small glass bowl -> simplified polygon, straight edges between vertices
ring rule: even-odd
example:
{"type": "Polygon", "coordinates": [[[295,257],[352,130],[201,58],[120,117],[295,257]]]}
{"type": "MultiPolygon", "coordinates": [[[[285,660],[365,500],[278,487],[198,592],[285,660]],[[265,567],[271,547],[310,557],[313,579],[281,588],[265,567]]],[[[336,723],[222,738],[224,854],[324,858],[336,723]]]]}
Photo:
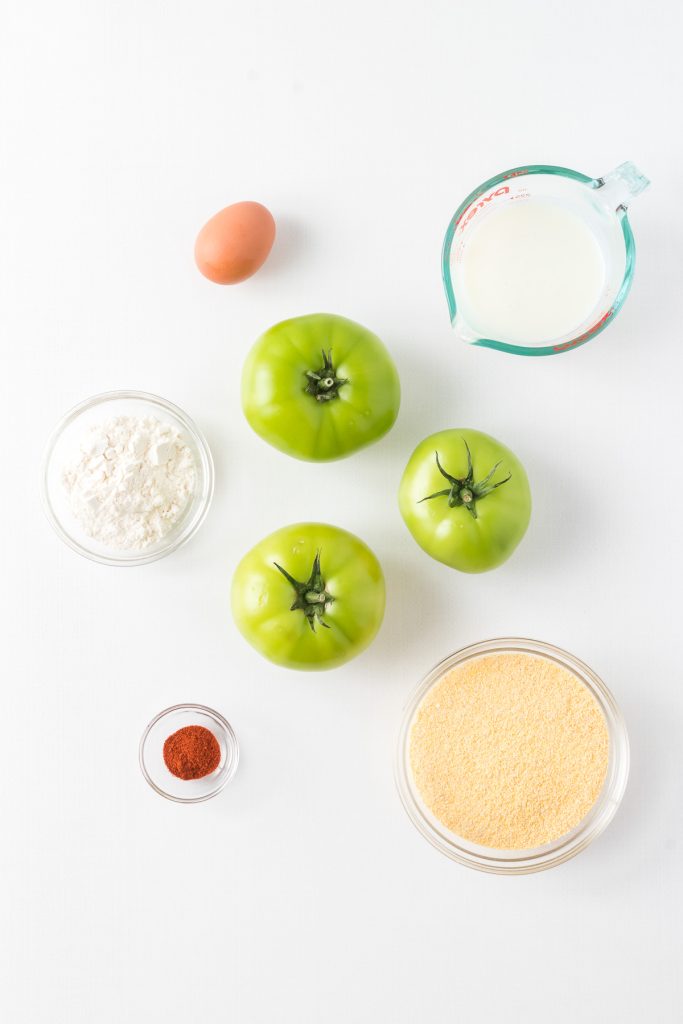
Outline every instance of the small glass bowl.
{"type": "Polygon", "coordinates": [[[615,815],[626,788],[629,769],[629,747],[627,731],[620,710],[608,688],[588,666],[567,652],[548,644],[533,640],[504,638],[482,642],[465,648],[451,655],[432,669],[411,695],[405,707],[398,739],[395,767],[395,779],[401,801],[411,820],[423,836],[439,850],[458,863],[486,872],[500,874],[525,874],[540,871],[563,863],[587,847],[607,826],[615,815]],[[601,793],[586,817],[569,833],[545,845],[530,850],[498,850],[473,843],[452,832],[432,814],[422,801],[410,768],[410,731],[417,709],[428,691],[451,669],[467,661],[488,654],[506,652],[517,653],[522,652],[550,659],[573,673],[595,698],[605,718],[609,737],[609,756],[607,774],[601,793]]]}
{"type": "Polygon", "coordinates": [[[194,535],[206,517],[212,500],[214,485],[214,470],[212,456],[205,438],[190,418],[178,407],[158,396],[133,390],[124,390],[101,394],[84,401],[67,412],[51,434],[44,457],[42,477],[43,502],[47,516],[55,531],[68,546],[83,556],[100,563],[118,566],[140,565],[152,562],[178,549],[194,535]],[[121,415],[142,417],[152,416],[175,427],[194,453],[196,476],[194,495],[178,522],[159,543],[143,550],[120,551],[110,549],[86,534],[72,513],[62,479],[63,468],[77,455],[82,438],[88,428],[112,417],[121,415]]]}
{"type": "Polygon", "coordinates": [[[141,739],[139,749],[139,761],[144,778],[159,795],[176,802],[187,803],[203,802],[218,794],[236,774],[239,758],[239,748],[237,738],[229,722],[217,712],[201,704],[180,704],[168,708],[156,715],[146,728],[141,739]],[[184,780],[173,775],[166,766],[163,756],[163,746],[169,736],[185,726],[202,726],[212,732],[220,746],[221,755],[218,767],[210,774],[198,779],[184,780]]]}

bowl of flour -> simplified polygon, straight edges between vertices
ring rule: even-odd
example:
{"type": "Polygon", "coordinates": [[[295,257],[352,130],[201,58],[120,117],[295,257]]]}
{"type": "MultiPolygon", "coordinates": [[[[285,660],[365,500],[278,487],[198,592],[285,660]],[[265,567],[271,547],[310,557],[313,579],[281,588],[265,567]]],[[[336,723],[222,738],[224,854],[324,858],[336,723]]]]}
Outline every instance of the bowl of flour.
{"type": "Polygon", "coordinates": [[[213,462],[208,445],[200,430],[183,411],[163,398],[142,392],[126,390],[97,395],[71,409],[57,425],[48,443],[43,469],[43,498],[49,521],[62,540],[79,554],[101,563],[113,565],[139,565],[154,561],[176,550],[191,538],[206,517],[213,495],[214,477],[213,462]]]}

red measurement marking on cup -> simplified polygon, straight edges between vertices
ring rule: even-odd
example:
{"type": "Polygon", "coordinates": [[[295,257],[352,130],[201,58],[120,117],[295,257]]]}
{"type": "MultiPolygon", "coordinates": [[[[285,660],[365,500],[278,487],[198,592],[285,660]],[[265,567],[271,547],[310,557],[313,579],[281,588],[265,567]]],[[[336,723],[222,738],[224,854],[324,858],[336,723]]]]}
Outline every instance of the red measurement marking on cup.
{"type": "Polygon", "coordinates": [[[614,308],[612,307],[593,325],[585,332],[574,339],[558,345],[553,346],[553,351],[557,353],[567,350],[580,344],[587,340],[605,325],[606,321],[614,314],[614,308]]]}
{"type": "Polygon", "coordinates": [[[480,200],[472,203],[461,215],[456,222],[454,227],[462,231],[479,210],[483,208],[496,197],[510,193],[510,187],[506,185],[498,188],[480,200]]]}

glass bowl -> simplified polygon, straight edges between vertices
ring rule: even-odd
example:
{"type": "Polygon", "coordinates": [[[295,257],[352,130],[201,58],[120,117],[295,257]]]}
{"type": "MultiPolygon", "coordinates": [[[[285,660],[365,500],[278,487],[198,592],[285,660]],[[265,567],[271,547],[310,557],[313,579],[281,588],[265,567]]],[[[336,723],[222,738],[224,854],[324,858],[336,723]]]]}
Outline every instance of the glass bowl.
{"type": "Polygon", "coordinates": [[[205,801],[218,794],[233,777],[237,769],[239,758],[239,748],[237,738],[229,722],[217,712],[201,704],[180,704],[168,708],[156,715],[146,728],[141,739],[139,749],[139,762],[144,777],[151,787],[160,795],[175,802],[194,803],[205,801]],[[173,733],[186,726],[202,726],[212,732],[220,746],[221,755],[218,767],[210,774],[198,779],[184,780],[173,775],[166,766],[163,756],[164,741],[173,733]]]}
{"type": "Polygon", "coordinates": [[[629,769],[629,744],[625,724],[618,706],[608,688],[589,667],[569,653],[546,643],[525,639],[504,638],[482,642],[465,648],[451,655],[434,667],[420,683],[406,704],[398,738],[395,766],[395,777],[400,799],[411,820],[423,836],[439,850],[458,863],[486,872],[500,874],[525,874],[540,871],[563,863],[587,847],[608,825],[616,812],[625,791],[629,769]],[[452,832],[435,817],[424,804],[412,777],[409,752],[411,726],[420,703],[431,687],[440,680],[447,671],[467,661],[487,654],[505,652],[517,653],[522,652],[547,658],[572,672],[595,698],[605,718],[609,737],[609,754],[607,774],[600,795],[585,818],[569,833],[545,845],[530,850],[498,850],[472,843],[452,832]]]}
{"type": "Polygon", "coordinates": [[[199,429],[181,409],[160,397],[140,391],[122,390],[96,395],[71,409],[55,427],[48,442],[44,459],[42,477],[43,501],[47,516],[56,532],[67,545],[83,556],[100,563],[118,566],[140,565],[154,561],[178,549],[194,535],[206,517],[212,500],[214,484],[214,470],[212,457],[207,442],[199,429]],[[152,416],[175,427],[181,433],[194,454],[196,475],[194,495],[180,519],[161,541],[143,550],[113,550],[87,535],[72,512],[62,480],[63,468],[77,455],[82,438],[88,428],[111,417],[120,415],[135,416],[152,416]]]}

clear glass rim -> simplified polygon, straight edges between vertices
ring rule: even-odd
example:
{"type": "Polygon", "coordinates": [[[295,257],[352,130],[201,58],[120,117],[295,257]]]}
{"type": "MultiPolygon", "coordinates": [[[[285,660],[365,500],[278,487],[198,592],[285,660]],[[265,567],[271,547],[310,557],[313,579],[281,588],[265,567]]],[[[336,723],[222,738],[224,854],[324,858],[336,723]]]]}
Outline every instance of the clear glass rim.
{"type": "Polygon", "coordinates": [[[178,803],[199,803],[207,801],[220,793],[236,773],[239,761],[239,745],[236,734],[227,719],[215,710],[205,705],[192,703],[182,703],[163,709],[147,725],[140,740],[138,756],[140,768],[144,778],[153,790],[166,799],[178,803]],[[171,794],[155,783],[148,772],[145,761],[145,747],[150,732],[162,719],[171,714],[183,711],[201,713],[215,720],[225,731],[229,741],[226,762],[218,783],[215,788],[202,795],[184,797],[171,794]]]}
{"type": "Polygon", "coordinates": [[[399,797],[411,821],[422,835],[435,847],[456,862],[484,872],[500,874],[528,874],[554,867],[574,857],[602,833],[614,817],[625,792],[629,771],[629,743],[625,722],[613,695],[601,679],[583,662],[567,651],[545,642],[522,638],[497,638],[470,645],[455,652],[433,667],[410,695],[405,706],[397,740],[394,774],[399,797]],[[421,801],[411,778],[409,759],[410,728],[417,709],[427,691],[451,668],[475,657],[504,651],[521,652],[547,657],[573,672],[594,696],[605,718],[609,736],[609,760],[607,776],[602,791],[588,814],[572,831],[552,842],[531,850],[500,851],[476,845],[457,836],[431,816],[421,801]]]}
{"type": "MultiPolygon", "coordinates": [[[[472,345],[532,357],[558,354],[581,346],[599,335],[613,320],[621,308],[631,287],[635,265],[635,242],[625,208],[621,207],[615,213],[620,219],[625,248],[625,263],[624,276],[618,292],[610,307],[600,320],[588,330],[565,342],[535,347],[518,345],[491,339],[477,339],[472,345]]],[[[472,191],[456,210],[449,223],[443,242],[441,264],[442,278],[452,324],[458,311],[450,274],[450,254],[455,230],[461,218],[472,202],[491,188],[511,178],[539,174],[561,176],[597,188],[602,184],[602,179],[594,178],[569,168],[555,165],[531,164],[509,169],[489,178],[472,191]]]]}
{"type": "Polygon", "coordinates": [[[69,409],[54,427],[48,439],[44,452],[41,471],[41,492],[44,511],[55,532],[66,545],[84,557],[101,564],[124,567],[151,563],[179,549],[193,537],[206,518],[213,499],[215,476],[213,458],[207,441],[202,432],[190,417],[179,407],[158,395],[138,390],[125,389],[100,393],[81,402],[69,409]],[[56,513],[50,500],[48,484],[49,469],[54,450],[64,430],[84,412],[101,404],[118,400],[140,400],[156,406],[178,419],[191,437],[197,449],[205,479],[205,492],[202,504],[195,514],[169,543],[152,552],[126,557],[96,552],[75,540],[64,528],[56,513]]]}

